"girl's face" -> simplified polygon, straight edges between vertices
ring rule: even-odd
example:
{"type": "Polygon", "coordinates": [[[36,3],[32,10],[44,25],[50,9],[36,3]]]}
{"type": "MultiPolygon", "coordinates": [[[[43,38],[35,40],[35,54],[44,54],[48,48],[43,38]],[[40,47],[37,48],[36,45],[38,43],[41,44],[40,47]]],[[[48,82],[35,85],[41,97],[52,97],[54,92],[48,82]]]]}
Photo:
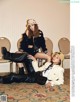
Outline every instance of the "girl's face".
{"type": "Polygon", "coordinates": [[[52,58],[52,62],[55,64],[58,64],[60,61],[60,59],[58,55],[54,55],[52,58]]]}
{"type": "Polygon", "coordinates": [[[36,25],[32,24],[30,26],[31,31],[35,32],[33,31],[35,31],[35,26],[36,25]]]}
{"type": "Polygon", "coordinates": [[[35,24],[37,24],[35,20],[33,19],[29,19],[27,22],[27,23],[29,26],[30,30],[34,32],[35,30],[35,24]]]}

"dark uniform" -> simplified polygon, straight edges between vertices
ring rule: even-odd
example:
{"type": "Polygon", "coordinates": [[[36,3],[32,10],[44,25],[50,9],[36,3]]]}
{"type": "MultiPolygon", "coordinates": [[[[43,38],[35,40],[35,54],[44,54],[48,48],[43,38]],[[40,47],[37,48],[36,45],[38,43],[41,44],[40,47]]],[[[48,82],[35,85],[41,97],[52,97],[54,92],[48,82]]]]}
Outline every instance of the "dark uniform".
{"type": "Polygon", "coordinates": [[[35,72],[31,62],[30,59],[29,60],[27,56],[29,55],[26,53],[11,53],[8,51],[7,50],[5,47],[1,47],[3,48],[0,50],[2,50],[3,58],[14,62],[24,62],[25,66],[26,65],[28,72],[28,74],[20,75],[21,74],[12,73],[8,74],[10,75],[0,76],[0,83],[4,83],[4,84],[16,82],[19,83],[20,82],[33,83],[37,83],[41,85],[44,85],[46,83],[47,79],[47,78],[42,76],[41,73],[42,72],[35,72]]]}
{"type": "Polygon", "coordinates": [[[45,44],[45,40],[43,34],[43,32],[39,30],[39,36],[34,38],[34,40],[32,36],[30,39],[26,34],[27,33],[22,34],[22,40],[20,44],[20,49],[24,50],[23,51],[28,53],[34,56],[39,50],[40,47],[45,54],[47,51],[46,45],[45,44]],[[32,48],[28,48],[29,44],[30,45],[34,46],[32,48]]]}

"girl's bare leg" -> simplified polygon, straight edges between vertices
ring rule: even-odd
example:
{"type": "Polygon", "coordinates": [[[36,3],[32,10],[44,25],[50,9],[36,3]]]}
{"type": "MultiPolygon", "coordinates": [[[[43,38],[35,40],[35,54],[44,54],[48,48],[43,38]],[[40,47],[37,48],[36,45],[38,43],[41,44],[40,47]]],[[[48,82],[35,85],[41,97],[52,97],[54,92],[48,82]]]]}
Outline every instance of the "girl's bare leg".
{"type": "Polygon", "coordinates": [[[49,63],[51,60],[51,56],[48,55],[44,53],[39,53],[41,52],[38,53],[33,57],[41,59],[46,59],[49,63]]]}

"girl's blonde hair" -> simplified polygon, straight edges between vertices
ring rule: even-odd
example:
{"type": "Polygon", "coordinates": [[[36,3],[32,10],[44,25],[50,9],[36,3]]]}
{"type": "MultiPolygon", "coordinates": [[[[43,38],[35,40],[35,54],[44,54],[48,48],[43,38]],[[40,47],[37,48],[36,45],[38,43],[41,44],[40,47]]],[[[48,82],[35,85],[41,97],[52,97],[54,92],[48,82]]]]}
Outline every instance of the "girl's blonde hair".
{"type": "Polygon", "coordinates": [[[60,52],[56,52],[52,54],[52,58],[57,55],[58,55],[61,61],[65,60],[64,59],[64,54],[60,52]]]}

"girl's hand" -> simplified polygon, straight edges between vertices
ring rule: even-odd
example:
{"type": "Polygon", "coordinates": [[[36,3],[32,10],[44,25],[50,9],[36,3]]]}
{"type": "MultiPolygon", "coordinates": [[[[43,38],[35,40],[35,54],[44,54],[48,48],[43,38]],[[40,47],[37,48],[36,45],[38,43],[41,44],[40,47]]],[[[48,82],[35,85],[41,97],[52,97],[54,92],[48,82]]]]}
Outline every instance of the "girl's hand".
{"type": "Polygon", "coordinates": [[[51,53],[49,52],[45,53],[50,56],[51,56],[51,53]]]}
{"type": "Polygon", "coordinates": [[[28,45],[28,48],[33,48],[33,45],[28,45]]]}
{"type": "Polygon", "coordinates": [[[49,81],[46,85],[46,88],[50,88],[51,87],[51,83],[49,81]]]}
{"type": "Polygon", "coordinates": [[[49,82],[46,84],[46,88],[50,90],[48,91],[54,91],[53,85],[52,87],[50,82],[49,82]]]}

